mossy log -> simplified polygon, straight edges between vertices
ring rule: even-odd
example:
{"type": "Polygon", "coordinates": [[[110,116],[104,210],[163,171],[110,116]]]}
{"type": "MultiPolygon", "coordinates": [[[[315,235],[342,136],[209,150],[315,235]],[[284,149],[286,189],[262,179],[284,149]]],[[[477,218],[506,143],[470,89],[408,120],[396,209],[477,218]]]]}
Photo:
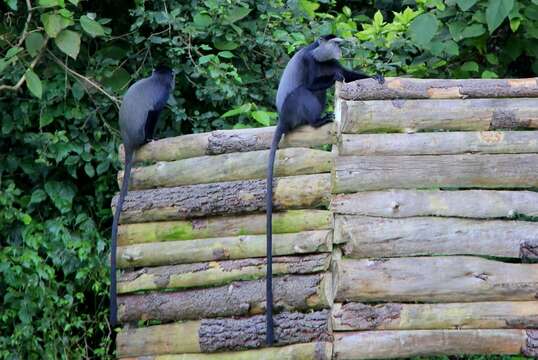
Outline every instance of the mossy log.
{"type": "MultiPolygon", "coordinates": [[[[153,162],[178,160],[209,155],[216,155],[235,152],[246,152],[269,149],[271,144],[276,126],[269,127],[229,130],[218,130],[210,132],[194,134],[161,139],[147,143],[136,152],[135,161],[153,162]]],[[[333,144],[335,140],[335,126],[333,122],[318,128],[314,128],[310,126],[301,126],[283,137],[278,148],[299,147],[312,147],[327,144],[333,144]]],[[[122,145],[119,151],[121,161],[124,162],[124,151],[122,145]]]]}
{"type": "MultiPolygon", "coordinates": [[[[208,319],[125,330],[119,333],[117,339],[117,348],[119,357],[169,354],[170,353],[200,353],[226,351],[234,351],[260,348],[265,346],[265,317],[261,315],[244,318],[208,319]]],[[[329,328],[329,310],[307,313],[293,313],[285,312],[274,316],[275,345],[280,346],[318,341],[328,341],[332,339],[329,328]]]]}
{"type": "MultiPolygon", "coordinates": [[[[169,289],[183,289],[187,288],[216,286],[239,280],[252,280],[264,277],[266,272],[266,258],[251,258],[250,259],[232,260],[216,262],[216,261],[201,263],[145,268],[134,271],[127,271],[122,274],[117,284],[118,294],[152,290],[169,289]]],[[[273,272],[275,276],[287,274],[305,274],[328,271],[330,261],[330,254],[316,254],[304,256],[273,257],[273,272]]]]}
{"type": "Polygon", "coordinates": [[[538,128],[538,109],[535,98],[508,99],[428,100],[390,100],[360,101],[338,100],[336,108],[336,120],[341,133],[412,132],[437,130],[466,131],[472,131],[530,129],[538,128]]]}
{"type": "MultiPolygon", "coordinates": [[[[233,216],[223,216],[175,221],[125,224],[118,227],[118,242],[120,246],[141,243],[183,240],[229,236],[250,235],[264,234],[266,230],[266,214],[256,214],[233,216]]],[[[332,212],[324,210],[291,210],[273,213],[273,234],[328,229],[332,227],[332,212]]]]}
{"type": "MultiPolygon", "coordinates": [[[[269,150],[199,157],[169,162],[160,162],[154,165],[134,168],[132,171],[129,188],[135,190],[221,182],[230,181],[256,179],[265,179],[268,161],[269,150]]],[[[277,151],[275,163],[275,176],[287,176],[313,174],[331,172],[333,155],[327,151],[304,148],[289,148],[277,151]]],[[[118,174],[118,184],[122,183],[123,171],[118,174]]]]}
{"type": "MultiPolygon", "coordinates": [[[[138,244],[126,246],[118,246],[117,251],[117,268],[125,268],[168,265],[208,261],[242,259],[256,257],[266,257],[266,235],[245,235],[244,236],[215,238],[138,244]]],[[[321,252],[330,252],[332,248],[332,230],[319,230],[295,233],[273,235],[273,254],[277,256],[321,252]]]]}
{"type": "Polygon", "coordinates": [[[385,79],[385,83],[381,85],[375,79],[365,79],[354,82],[339,84],[337,96],[342,99],[353,100],[412,99],[458,99],[481,98],[505,98],[528,97],[538,97],[538,78],[514,79],[418,79],[410,78],[390,77],[385,79]]]}
{"type": "Polygon", "coordinates": [[[333,330],[338,331],[371,330],[410,330],[443,329],[517,329],[538,328],[538,301],[517,301],[515,302],[487,302],[465,303],[431,304],[410,304],[394,303],[374,305],[359,303],[335,303],[331,314],[333,330]]]}
{"type": "Polygon", "coordinates": [[[343,249],[344,255],[353,258],[371,258],[428,255],[475,255],[538,260],[538,223],[519,221],[487,220],[478,220],[447,218],[421,217],[400,219],[376,218],[352,215],[337,215],[335,220],[334,243],[344,244],[343,249]]]}
{"type": "Polygon", "coordinates": [[[433,302],[512,301],[526,301],[535,300],[538,295],[538,264],[515,264],[464,256],[434,257],[396,258],[369,260],[342,259],[335,262],[335,302],[433,302]]]}
{"type": "MultiPolygon", "coordinates": [[[[131,322],[141,320],[157,320],[163,322],[186,320],[195,320],[207,318],[258,315],[265,311],[265,280],[253,280],[251,281],[238,281],[224,286],[175,292],[155,292],[146,294],[126,295],[118,296],[118,317],[121,322],[131,322]]],[[[289,311],[303,311],[327,308],[332,305],[332,288],[331,277],[324,274],[315,274],[311,275],[289,275],[274,278],[274,304],[276,312],[289,311]]]]}
{"type": "MultiPolygon", "coordinates": [[[[245,180],[238,181],[177,187],[135,191],[130,191],[126,197],[122,210],[120,221],[124,223],[167,221],[210,216],[240,214],[265,211],[266,180],[245,180]]],[[[275,210],[315,208],[328,206],[331,195],[330,174],[315,174],[280,178],[275,179],[274,184],[273,202],[275,210]]],[[[115,207],[117,196],[112,200],[112,206],[115,207]]]]}
{"type": "Polygon", "coordinates": [[[519,215],[533,217],[538,216],[538,193],[533,191],[507,191],[485,190],[446,191],[436,190],[389,190],[387,191],[376,191],[337,195],[332,199],[330,209],[336,213],[395,218],[402,218],[420,216],[431,216],[477,218],[513,218],[519,215]]]}
{"type": "Polygon", "coordinates": [[[290,345],[282,347],[275,347],[252,350],[232,352],[188,354],[178,354],[156,355],[136,357],[122,357],[121,360],[250,360],[254,359],[259,360],[313,360],[332,360],[332,342],[316,342],[314,343],[309,343],[290,345]]]}
{"type": "Polygon", "coordinates": [[[479,132],[445,132],[402,134],[343,134],[338,144],[339,156],[360,155],[439,155],[473,153],[484,154],[506,154],[529,153],[538,153],[538,134],[534,131],[483,131],[479,132]]]}
{"type": "Polygon", "coordinates": [[[529,188],[538,187],[538,158],[538,154],[480,155],[441,155],[437,156],[429,155],[405,156],[343,156],[336,159],[333,188],[333,193],[344,193],[374,190],[419,188],[420,189],[443,188],[529,188]]]}
{"type": "Polygon", "coordinates": [[[480,354],[511,355],[526,354],[537,354],[537,347],[528,347],[528,341],[531,337],[532,331],[513,329],[486,329],[484,330],[418,330],[396,331],[374,331],[343,333],[335,334],[333,359],[340,360],[376,359],[409,358],[417,356],[480,354]]]}

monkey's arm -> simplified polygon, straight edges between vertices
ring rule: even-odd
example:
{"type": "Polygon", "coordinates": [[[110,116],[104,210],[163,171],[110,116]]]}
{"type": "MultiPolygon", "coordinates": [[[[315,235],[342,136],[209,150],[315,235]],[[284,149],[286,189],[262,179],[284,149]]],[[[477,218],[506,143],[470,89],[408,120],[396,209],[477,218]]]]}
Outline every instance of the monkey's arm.
{"type": "Polygon", "coordinates": [[[313,91],[319,91],[326,90],[333,86],[336,80],[335,73],[333,72],[329,75],[318,76],[318,69],[320,65],[317,64],[312,56],[305,56],[305,59],[306,79],[305,85],[308,90],[313,91]]]}

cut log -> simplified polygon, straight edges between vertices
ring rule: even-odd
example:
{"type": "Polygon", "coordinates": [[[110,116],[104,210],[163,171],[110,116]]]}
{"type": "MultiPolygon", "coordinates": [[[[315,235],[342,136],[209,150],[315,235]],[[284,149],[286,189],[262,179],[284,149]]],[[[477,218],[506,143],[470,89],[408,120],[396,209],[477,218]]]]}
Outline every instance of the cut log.
{"type": "Polygon", "coordinates": [[[481,220],[423,217],[400,219],[376,218],[351,215],[338,215],[335,219],[334,243],[345,243],[343,250],[345,255],[352,258],[372,258],[427,255],[475,255],[538,260],[538,223],[519,221],[481,220]]]}
{"type": "Polygon", "coordinates": [[[457,256],[447,257],[434,257],[398,258],[375,260],[360,260],[344,259],[335,262],[335,301],[342,302],[433,302],[514,301],[526,301],[535,300],[538,295],[538,264],[512,264],[472,257],[457,256]]]}
{"type": "MultiPolygon", "coordinates": [[[[265,317],[261,315],[237,319],[232,318],[218,319],[206,319],[199,321],[190,321],[165,325],[161,325],[123,331],[118,334],[117,341],[118,356],[122,357],[131,356],[157,355],[173,353],[191,353],[246,350],[259,348],[265,346],[265,317]]],[[[332,341],[329,331],[329,314],[328,309],[316,312],[308,313],[291,313],[287,312],[275,315],[274,319],[275,331],[275,345],[279,346],[318,341],[332,341]]]]}
{"type": "MultiPolygon", "coordinates": [[[[264,277],[266,272],[266,258],[255,258],[253,259],[231,260],[227,261],[186,264],[148,268],[123,273],[117,284],[118,294],[142,291],[166,289],[182,289],[196,287],[205,287],[222,285],[233,281],[258,279],[264,277]]],[[[330,261],[330,254],[316,254],[305,256],[283,257],[273,257],[273,272],[275,276],[287,274],[305,274],[328,271],[330,261]]]]}
{"type": "MultiPolygon", "coordinates": [[[[129,188],[135,190],[163,187],[171,187],[187,185],[213,183],[229,181],[256,179],[264,179],[266,175],[269,150],[199,157],[169,162],[161,162],[150,166],[134,168],[132,171],[129,188]]],[[[332,165],[332,153],[327,151],[304,148],[290,148],[277,151],[275,163],[275,176],[287,176],[311,174],[330,172],[332,165]]],[[[118,174],[118,184],[122,183],[123,171],[118,174]]]]}
{"type": "Polygon", "coordinates": [[[492,330],[424,330],[392,331],[374,331],[343,333],[335,334],[333,358],[337,360],[380,359],[407,358],[418,356],[480,354],[513,355],[520,354],[524,351],[527,339],[526,330],[492,330]]]}
{"type": "Polygon", "coordinates": [[[447,132],[404,134],[342,134],[341,140],[338,145],[339,156],[357,155],[381,155],[385,156],[396,155],[439,155],[473,153],[490,154],[538,153],[538,133],[534,131],[484,131],[480,132],[447,132]]]}
{"type": "Polygon", "coordinates": [[[352,100],[411,99],[450,99],[490,98],[538,97],[538,78],[516,79],[422,79],[391,77],[385,79],[385,83],[381,85],[375,79],[365,79],[353,82],[340,84],[337,96],[343,99],[352,100]]]}
{"type": "MultiPolygon", "coordinates": [[[[269,127],[229,130],[218,130],[210,132],[173,137],[150,142],[140,148],[136,153],[135,161],[155,162],[164,161],[172,161],[195,157],[236,152],[245,152],[269,149],[276,126],[269,127]]],[[[318,128],[314,128],[310,126],[301,126],[285,136],[279,144],[279,148],[298,147],[310,147],[334,143],[335,131],[333,122],[318,128]]],[[[122,145],[119,151],[121,161],[124,162],[124,151],[122,145]]]]}
{"type": "MultiPolygon", "coordinates": [[[[201,218],[179,221],[127,224],[121,225],[118,229],[118,246],[141,243],[182,240],[228,236],[251,235],[264,234],[266,230],[266,214],[253,214],[236,216],[201,218]]],[[[327,229],[332,228],[332,213],[325,210],[291,210],[283,212],[273,213],[273,234],[327,229]]]]}
{"type": "MultiPolygon", "coordinates": [[[[262,314],[265,310],[265,280],[254,280],[252,281],[238,281],[225,286],[176,292],[156,292],[147,294],[125,295],[118,297],[118,317],[121,322],[131,322],[141,320],[157,320],[164,322],[183,320],[196,320],[206,318],[255,315],[262,314]]],[[[289,311],[303,311],[327,308],[332,305],[331,277],[323,274],[316,274],[312,275],[300,275],[278,277],[274,278],[274,303],[276,312],[289,311]]]]}
{"type": "Polygon", "coordinates": [[[430,190],[388,190],[336,195],[333,199],[330,207],[335,213],[385,217],[401,218],[419,216],[432,216],[478,218],[513,218],[519,215],[533,217],[538,216],[538,193],[533,191],[505,191],[483,190],[450,191],[430,190]]]}
{"type": "MultiPolygon", "coordinates": [[[[266,256],[266,235],[247,235],[243,236],[176,241],[118,246],[117,251],[117,268],[125,268],[179,264],[218,260],[226,260],[241,259],[266,256]]],[[[319,230],[305,232],[285,234],[274,234],[273,239],[273,255],[277,256],[321,252],[330,252],[332,248],[332,230],[319,230]]]]}
{"type": "Polygon", "coordinates": [[[332,360],[332,343],[328,342],[317,342],[315,343],[296,344],[283,347],[275,347],[252,350],[232,352],[189,354],[177,354],[157,355],[137,357],[122,357],[121,360],[250,360],[254,359],[259,360],[313,360],[332,360]]]}
{"type": "Polygon", "coordinates": [[[482,131],[489,130],[538,128],[538,109],[535,98],[512,99],[481,99],[459,100],[390,100],[360,101],[338,100],[336,120],[341,133],[411,132],[439,130],[482,131]]]}
{"type": "Polygon", "coordinates": [[[435,156],[429,155],[407,156],[346,156],[337,158],[334,176],[333,192],[340,193],[398,188],[420,188],[424,189],[439,188],[529,188],[538,187],[538,158],[538,154],[519,154],[515,155],[443,155],[435,156]]]}
{"type": "Polygon", "coordinates": [[[359,303],[334,304],[332,311],[332,329],[337,331],[372,330],[410,330],[443,329],[515,329],[538,328],[538,301],[519,301],[517,302],[490,302],[435,304],[408,304],[394,303],[374,305],[359,303]]]}
{"type": "MultiPolygon", "coordinates": [[[[129,192],[124,202],[121,217],[121,223],[180,220],[190,218],[223,215],[242,214],[252,212],[264,212],[265,208],[266,180],[246,180],[240,181],[196,185],[129,192]]],[[[331,198],[330,187],[330,174],[316,174],[275,179],[273,198],[275,210],[327,207],[331,198]]],[[[117,196],[112,200],[112,206],[115,207],[117,196]]]]}

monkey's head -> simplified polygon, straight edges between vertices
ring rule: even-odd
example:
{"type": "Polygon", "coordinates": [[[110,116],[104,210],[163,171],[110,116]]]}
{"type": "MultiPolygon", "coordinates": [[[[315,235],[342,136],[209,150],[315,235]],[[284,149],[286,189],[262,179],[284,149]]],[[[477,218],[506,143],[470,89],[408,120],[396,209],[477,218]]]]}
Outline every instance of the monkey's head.
{"type": "Polygon", "coordinates": [[[171,68],[166,65],[162,64],[158,64],[153,70],[152,75],[153,76],[157,78],[161,81],[168,82],[170,87],[172,88],[174,87],[175,77],[175,73],[171,68]]]}
{"type": "Polygon", "coordinates": [[[316,61],[322,62],[332,60],[340,60],[342,53],[339,45],[343,42],[343,39],[339,38],[334,35],[325,35],[318,38],[317,42],[317,46],[312,52],[314,57],[316,61]]]}

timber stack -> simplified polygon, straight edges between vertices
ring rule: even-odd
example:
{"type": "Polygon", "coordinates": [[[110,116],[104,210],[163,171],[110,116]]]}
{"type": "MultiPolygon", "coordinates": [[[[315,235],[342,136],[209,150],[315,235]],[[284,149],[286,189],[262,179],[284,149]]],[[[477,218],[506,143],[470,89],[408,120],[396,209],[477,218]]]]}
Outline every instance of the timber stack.
{"type": "Polygon", "coordinates": [[[303,127],[283,139],[277,152],[273,215],[275,323],[276,347],[265,348],[265,176],[269,149],[274,128],[227,130],[169,138],[147,144],[137,154],[138,167],[133,169],[130,190],[124,204],[118,238],[118,319],[124,325],[117,337],[117,357],[124,359],[291,359],[371,359],[437,355],[478,354],[517,354],[538,357],[538,168],[538,79],[504,80],[429,80],[388,78],[383,86],[370,79],[337,86],[335,123],[316,129],[303,127]]]}

